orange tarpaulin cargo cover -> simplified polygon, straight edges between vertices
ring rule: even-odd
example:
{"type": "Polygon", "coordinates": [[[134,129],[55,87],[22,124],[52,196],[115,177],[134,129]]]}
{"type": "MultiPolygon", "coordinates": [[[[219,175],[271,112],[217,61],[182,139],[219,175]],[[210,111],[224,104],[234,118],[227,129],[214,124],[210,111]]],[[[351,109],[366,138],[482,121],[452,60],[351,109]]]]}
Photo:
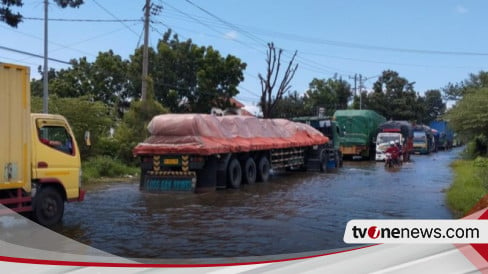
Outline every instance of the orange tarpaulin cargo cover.
{"type": "Polygon", "coordinates": [[[205,114],[165,114],[155,116],[147,127],[151,135],[143,142],[138,144],[133,150],[134,155],[177,154],[185,154],[208,155],[226,153],[233,153],[285,148],[311,146],[327,143],[329,139],[312,127],[308,125],[283,119],[261,119],[249,116],[216,116],[205,114]]]}

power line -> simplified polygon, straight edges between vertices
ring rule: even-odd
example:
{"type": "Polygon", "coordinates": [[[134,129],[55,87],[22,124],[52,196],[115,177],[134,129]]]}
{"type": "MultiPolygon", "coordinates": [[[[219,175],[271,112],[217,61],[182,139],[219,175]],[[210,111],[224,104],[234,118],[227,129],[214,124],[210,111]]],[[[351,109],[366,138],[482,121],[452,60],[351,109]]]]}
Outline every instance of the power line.
{"type": "MultiPolygon", "coordinates": [[[[206,27],[218,33],[223,36],[226,34],[216,29],[208,24],[197,18],[185,12],[184,12],[177,8],[165,2],[164,4],[175,10],[179,13],[206,27]]],[[[233,41],[247,47],[250,47],[257,51],[261,53],[263,53],[262,50],[257,49],[254,47],[250,46],[245,43],[241,41],[236,39],[232,39],[232,41],[233,41]]]]}
{"type": "Polygon", "coordinates": [[[233,29],[241,32],[245,35],[259,44],[260,43],[266,44],[266,41],[265,41],[249,32],[242,29],[234,24],[228,22],[198,5],[189,0],[184,0],[188,3],[192,5],[207,14],[233,29]]]}
{"type": "MultiPolygon", "coordinates": [[[[250,32],[245,30],[242,28],[221,18],[202,7],[194,3],[190,0],[185,0],[185,1],[218,21],[229,28],[243,34],[255,42],[259,45],[263,45],[267,44],[265,40],[262,39],[250,32]]],[[[336,72],[342,70],[335,68],[329,67],[306,58],[297,55],[297,63],[301,64],[303,69],[314,72],[319,73],[323,73],[323,70],[336,72]]],[[[192,16],[194,20],[198,20],[199,23],[204,25],[208,27],[210,25],[207,23],[203,23],[202,19],[196,19],[196,17],[192,16]]],[[[258,51],[264,54],[261,50],[255,49],[258,51]]],[[[237,41],[234,38],[233,41],[237,41]]],[[[239,42],[242,44],[244,42],[239,42]]],[[[252,47],[251,45],[247,47],[252,47]]],[[[342,72],[349,73],[344,71],[342,72]]]]}
{"type": "Polygon", "coordinates": [[[314,44],[335,46],[337,47],[356,48],[366,50],[376,50],[389,51],[411,53],[427,54],[440,55],[456,55],[479,56],[488,56],[488,53],[484,52],[458,51],[448,51],[424,49],[406,48],[390,47],[384,46],[355,43],[343,41],[322,39],[288,33],[267,30],[254,27],[232,24],[236,29],[249,28],[254,29],[254,33],[255,32],[261,33],[267,35],[272,35],[275,37],[280,37],[284,39],[289,40],[314,44]]]}
{"type": "MultiPolygon", "coordinates": [[[[0,49],[1,49],[18,53],[26,55],[40,58],[44,58],[44,56],[42,55],[32,53],[15,49],[7,47],[1,46],[0,45],[0,49]]],[[[48,60],[60,63],[71,65],[71,63],[62,60],[51,58],[47,58],[48,60]]]]}
{"type": "Polygon", "coordinates": [[[122,21],[115,15],[107,9],[101,5],[95,0],[93,0],[94,3],[103,10],[110,15],[115,19],[121,23],[123,25],[130,31],[137,36],[139,36],[139,34],[133,30],[126,24],[122,21]]]}
{"type": "MultiPolygon", "coordinates": [[[[132,22],[142,22],[142,19],[78,19],[58,18],[51,18],[47,20],[49,21],[53,21],[70,22],[94,22],[98,23],[105,22],[109,23],[132,22]]],[[[22,19],[39,21],[43,21],[44,19],[45,18],[33,17],[23,17],[22,19]]]]}

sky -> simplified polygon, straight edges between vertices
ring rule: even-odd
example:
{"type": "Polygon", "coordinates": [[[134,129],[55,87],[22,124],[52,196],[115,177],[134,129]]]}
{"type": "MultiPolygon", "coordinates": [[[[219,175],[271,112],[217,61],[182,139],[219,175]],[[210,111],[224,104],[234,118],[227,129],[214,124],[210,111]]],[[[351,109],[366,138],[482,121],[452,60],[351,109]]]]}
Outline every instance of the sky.
{"type": "MultiPolygon", "coordinates": [[[[485,33],[488,1],[480,0],[416,0],[402,1],[380,0],[218,0],[152,0],[153,5],[161,6],[162,10],[151,17],[150,46],[156,46],[158,40],[169,27],[183,40],[190,39],[199,46],[211,46],[225,56],[229,54],[238,57],[248,65],[244,73],[245,80],[240,84],[238,99],[247,105],[257,104],[261,90],[258,75],[266,72],[266,51],[268,42],[273,42],[277,48],[283,49],[282,63],[287,64],[296,50],[298,67],[290,89],[304,94],[313,78],[324,79],[339,77],[347,81],[354,87],[354,75],[361,76],[365,90],[371,90],[372,85],[384,70],[393,70],[414,84],[415,90],[421,94],[430,89],[441,89],[449,83],[457,83],[482,70],[488,70],[488,37],[485,33]]],[[[112,50],[126,60],[143,41],[143,7],[146,0],[87,0],[78,8],[60,8],[50,0],[49,19],[64,19],[48,21],[49,57],[63,62],[84,57],[93,62],[99,53],[112,50]]],[[[30,66],[32,78],[39,78],[38,67],[43,64],[43,59],[15,52],[11,49],[43,56],[44,18],[44,0],[24,0],[24,6],[13,9],[25,15],[24,21],[16,28],[0,23],[0,62],[14,63],[30,66]]],[[[49,60],[49,67],[59,69],[69,67],[65,63],[49,60]]]]}

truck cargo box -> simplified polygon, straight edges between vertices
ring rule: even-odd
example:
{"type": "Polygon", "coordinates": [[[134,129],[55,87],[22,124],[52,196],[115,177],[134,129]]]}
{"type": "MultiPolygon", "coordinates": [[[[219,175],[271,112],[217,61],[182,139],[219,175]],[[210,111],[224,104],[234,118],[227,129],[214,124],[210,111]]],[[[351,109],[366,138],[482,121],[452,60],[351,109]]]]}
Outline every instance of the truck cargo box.
{"type": "Polygon", "coordinates": [[[30,192],[30,158],[31,152],[29,124],[30,118],[30,98],[29,75],[29,68],[10,64],[0,63],[0,189],[9,189],[25,187],[30,192]]]}

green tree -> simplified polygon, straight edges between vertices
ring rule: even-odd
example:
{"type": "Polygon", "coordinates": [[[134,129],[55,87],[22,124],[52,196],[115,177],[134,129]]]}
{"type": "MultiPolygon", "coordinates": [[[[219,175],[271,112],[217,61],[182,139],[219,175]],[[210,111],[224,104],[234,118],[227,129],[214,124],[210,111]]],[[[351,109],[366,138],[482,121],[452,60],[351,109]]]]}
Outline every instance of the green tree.
{"type": "Polygon", "coordinates": [[[337,96],[330,84],[330,82],[324,79],[318,79],[314,78],[309,85],[309,89],[305,92],[305,104],[307,109],[315,109],[319,107],[325,108],[325,113],[330,116],[334,113],[337,107],[337,96]]]}
{"type": "Polygon", "coordinates": [[[425,105],[425,110],[422,112],[425,113],[424,118],[422,121],[427,124],[430,122],[435,120],[441,117],[444,113],[446,109],[446,104],[443,102],[442,97],[440,90],[429,90],[425,92],[424,100],[423,104],[425,105]]]}
{"type": "Polygon", "coordinates": [[[445,117],[454,131],[468,138],[473,138],[478,135],[488,136],[488,114],[487,110],[488,102],[488,88],[484,87],[485,88],[472,89],[455,105],[446,113],[445,117]]]}
{"type": "Polygon", "coordinates": [[[418,116],[417,95],[414,89],[414,82],[409,82],[406,78],[400,77],[397,72],[390,70],[385,70],[374,84],[373,87],[373,92],[367,95],[367,98],[363,102],[364,108],[374,110],[388,119],[399,120],[416,120],[418,116]]]}
{"type": "Polygon", "coordinates": [[[277,104],[271,118],[290,118],[304,116],[310,116],[315,114],[312,109],[308,108],[307,107],[304,102],[304,96],[299,95],[297,91],[289,93],[280,100],[277,104]]]}
{"type": "MultiPolygon", "coordinates": [[[[31,95],[33,96],[42,97],[43,95],[43,75],[42,66],[38,66],[38,71],[42,78],[38,79],[32,78],[30,83],[31,89],[31,95]]],[[[48,79],[52,80],[53,79],[57,77],[57,72],[54,68],[50,68],[48,71],[48,79]]]]}
{"type": "MultiPolygon", "coordinates": [[[[13,27],[17,27],[17,26],[22,20],[22,15],[18,12],[12,11],[11,7],[20,7],[24,4],[22,0],[2,0],[0,3],[0,21],[4,22],[13,27]]],[[[83,4],[84,0],[53,0],[57,5],[63,8],[68,7],[78,7],[83,4]]]]}
{"type": "Polygon", "coordinates": [[[133,101],[131,104],[129,109],[123,118],[122,122],[115,132],[115,137],[119,145],[119,150],[117,154],[125,163],[133,163],[135,159],[132,154],[132,149],[139,143],[145,140],[149,135],[147,128],[148,124],[154,116],[167,113],[169,111],[154,99],[153,83],[151,78],[149,79],[148,84],[147,100],[143,101],[133,101]]]}
{"type": "MultiPolygon", "coordinates": [[[[55,94],[61,97],[73,97],[88,96],[93,100],[102,102],[111,108],[121,117],[124,111],[128,108],[131,96],[134,92],[133,82],[128,79],[128,70],[129,62],[123,59],[118,55],[114,54],[111,49],[107,52],[100,52],[96,59],[93,63],[87,61],[86,57],[79,58],[79,60],[71,60],[72,67],[53,73],[50,70],[50,77],[49,88],[52,94],[55,94]]],[[[39,86],[35,81],[35,95],[39,86]]]]}
{"type": "MultiPolygon", "coordinates": [[[[237,86],[244,79],[243,74],[246,64],[236,57],[229,55],[222,57],[218,51],[210,47],[197,46],[189,39],[185,41],[180,41],[177,35],[172,35],[171,29],[159,40],[156,52],[150,48],[149,55],[149,73],[154,80],[155,98],[173,112],[196,112],[209,113],[212,107],[227,108],[230,104],[229,99],[238,94],[237,86]]],[[[131,57],[130,74],[136,90],[140,90],[140,74],[142,62],[142,50],[138,49],[131,57]]]]}
{"type": "Polygon", "coordinates": [[[442,90],[445,100],[457,101],[461,99],[468,92],[478,88],[484,88],[488,87],[488,72],[481,71],[477,74],[470,73],[469,78],[459,83],[448,83],[442,90]]]}
{"type": "Polygon", "coordinates": [[[326,80],[314,78],[310,84],[309,83],[309,88],[306,92],[305,99],[306,109],[316,109],[320,107],[325,108],[326,115],[332,116],[334,112],[338,109],[346,109],[348,102],[352,95],[350,85],[345,81],[341,79],[330,78],[326,80]]]}

